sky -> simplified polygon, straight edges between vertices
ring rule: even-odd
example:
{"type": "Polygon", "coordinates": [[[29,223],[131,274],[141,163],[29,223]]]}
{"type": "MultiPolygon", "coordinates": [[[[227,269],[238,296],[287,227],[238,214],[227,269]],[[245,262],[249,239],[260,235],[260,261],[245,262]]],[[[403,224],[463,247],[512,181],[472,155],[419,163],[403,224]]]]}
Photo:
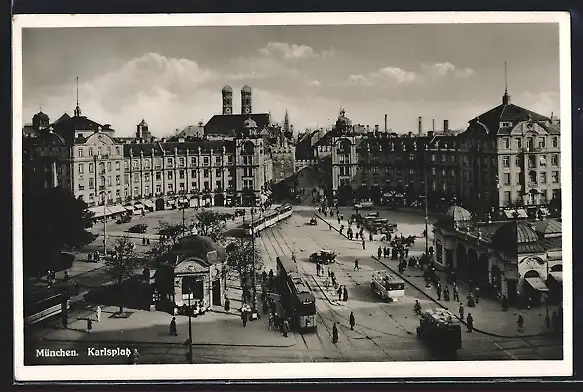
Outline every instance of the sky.
{"type": "Polygon", "coordinates": [[[507,65],[507,87],[513,103],[548,116],[559,113],[559,24],[442,24],[438,25],[234,26],[210,27],[61,28],[23,29],[23,115],[27,123],[41,108],[53,121],[65,112],[72,115],[76,101],[76,80],[78,76],[79,104],[83,115],[101,124],[110,123],[117,136],[132,136],[142,118],[146,120],[154,136],[166,136],[189,125],[207,121],[222,110],[221,89],[227,84],[233,87],[234,113],[240,113],[240,89],[247,83],[253,90],[253,113],[271,113],[274,122],[282,122],[286,111],[296,131],[333,125],[342,107],[353,123],[384,126],[385,113],[389,129],[399,133],[417,132],[417,117],[423,117],[423,130],[442,129],[443,119],[449,120],[450,128],[465,129],[469,120],[500,104],[505,87],[505,61],[507,65]]]}

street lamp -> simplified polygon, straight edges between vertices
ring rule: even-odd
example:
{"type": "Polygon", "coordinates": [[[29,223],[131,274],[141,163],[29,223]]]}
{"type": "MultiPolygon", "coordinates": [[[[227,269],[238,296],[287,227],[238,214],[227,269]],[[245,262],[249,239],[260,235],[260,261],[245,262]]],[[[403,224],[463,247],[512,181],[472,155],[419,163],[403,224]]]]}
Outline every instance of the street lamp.
{"type": "Polygon", "coordinates": [[[188,319],[189,335],[188,342],[189,346],[188,351],[188,358],[189,364],[193,364],[193,357],[192,344],[193,346],[192,337],[192,313],[193,311],[191,305],[191,300],[192,292],[190,284],[188,286],[188,319]]]}
{"type": "MultiPolygon", "coordinates": [[[[252,212],[251,217],[251,227],[252,251],[252,274],[253,272],[252,279],[253,289],[252,294],[253,292],[252,305],[252,319],[257,313],[256,276],[255,243],[255,236],[254,219],[254,215],[252,212]]],[[[256,209],[255,208],[255,193],[253,193],[252,206],[252,210],[256,209]]]]}
{"type": "Polygon", "coordinates": [[[428,178],[427,173],[427,168],[425,171],[424,185],[425,199],[425,244],[426,256],[429,257],[429,252],[428,233],[428,186],[427,182],[428,178]]]}

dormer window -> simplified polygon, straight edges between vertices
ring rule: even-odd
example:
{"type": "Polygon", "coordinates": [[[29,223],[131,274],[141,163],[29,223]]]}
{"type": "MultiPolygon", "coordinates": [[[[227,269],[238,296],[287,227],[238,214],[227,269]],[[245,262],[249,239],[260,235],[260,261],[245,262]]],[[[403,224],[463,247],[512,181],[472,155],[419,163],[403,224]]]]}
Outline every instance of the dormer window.
{"type": "Polygon", "coordinates": [[[508,128],[512,126],[512,123],[507,121],[503,121],[501,122],[500,123],[500,128],[508,128]]]}

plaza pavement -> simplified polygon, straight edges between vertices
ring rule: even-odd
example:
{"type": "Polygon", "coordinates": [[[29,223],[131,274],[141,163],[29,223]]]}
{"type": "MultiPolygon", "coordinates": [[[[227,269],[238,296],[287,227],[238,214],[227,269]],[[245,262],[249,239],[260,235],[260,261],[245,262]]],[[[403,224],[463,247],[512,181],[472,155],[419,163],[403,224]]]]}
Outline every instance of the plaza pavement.
{"type": "MultiPolygon", "coordinates": [[[[458,282],[458,287],[460,299],[464,306],[465,318],[469,312],[474,317],[474,329],[485,334],[498,337],[525,337],[543,335],[552,333],[551,329],[546,327],[545,317],[546,313],[545,307],[534,307],[530,309],[519,309],[512,308],[503,313],[500,302],[487,298],[480,298],[479,303],[473,308],[468,307],[466,298],[469,294],[469,289],[465,282],[458,282]],[[524,319],[524,332],[519,332],[517,326],[517,318],[520,313],[524,319]]],[[[435,304],[448,309],[454,314],[458,315],[459,301],[438,301],[435,287],[426,287],[422,271],[412,269],[408,267],[403,274],[398,274],[398,261],[384,258],[377,260],[376,253],[379,246],[388,246],[387,242],[380,241],[380,235],[374,236],[372,242],[368,240],[368,233],[365,228],[364,234],[365,238],[366,250],[359,249],[363,257],[375,259],[403,279],[435,304]]],[[[396,222],[398,226],[398,234],[419,236],[425,225],[414,225],[403,222],[396,222]]],[[[337,220],[330,217],[325,217],[318,213],[317,209],[312,209],[312,213],[339,233],[339,225],[337,220]]],[[[424,251],[424,247],[419,246],[421,241],[424,245],[424,239],[421,237],[409,252],[409,256],[419,257],[424,251]]],[[[342,234],[343,243],[353,249],[355,241],[361,244],[361,240],[349,240],[342,234]]],[[[445,274],[439,272],[442,282],[446,282],[445,274]]],[[[550,316],[557,307],[549,307],[550,316]]],[[[339,247],[336,253],[343,254],[339,247]]],[[[348,227],[346,220],[341,223],[348,227]]]]}

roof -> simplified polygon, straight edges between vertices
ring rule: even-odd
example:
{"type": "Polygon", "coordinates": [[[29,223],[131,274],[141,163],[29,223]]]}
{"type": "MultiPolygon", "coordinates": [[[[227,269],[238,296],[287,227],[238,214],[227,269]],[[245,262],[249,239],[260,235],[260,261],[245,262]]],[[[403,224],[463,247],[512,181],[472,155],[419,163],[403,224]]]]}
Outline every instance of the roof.
{"type": "Polygon", "coordinates": [[[49,120],[49,116],[41,110],[33,116],[33,119],[43,119],[48,121],[49,120]]]}
{"type": "Polygon", "coordinates": [[[532,226],[535,232],[544,238],[556,237],[562,235],[562,223],[554,219],[546,219],[544,220],[535,222],[532,226]]]}
{"type": "Polygon", "coordinates": [[[193,137],[194,138],[200,138],[204,136],[204,127],[200,125],[190,125],[186,127],[178,134],[178,137],[183,138],[193,137]]]}
{"type": "MultiPolygon", "coordinates": [[[[493,135],[509,133],[516,122],[527,121],[531,120],[538,122],[542,122],[542,126],[549,128],[550,118],[511,103],[507,104],[504,103],[491,109],[469,121],[470,125],[468,131],[493,135]],[[500,123],[505,121],[513,123],[512,127],[504,128],[500,128],[500,123]]],[[[550,126],[550,130],[556,130],[556,127],[550,126]]]]}
{"type": "Polygon", "coordinates": [[[437,222],[436,222],[438,226],[448,227],[449,228],[458,225],[466,225],[470,223],[472,219],[472,216],[470,212],[464,208],[460,206],[451,206],[445,214],[440,217],[437,222]]]}
{"type": "Polygon", "coordinates": [[[36,131],[33,125],[25,125],[22,130],[23,137],[34,137],[38,136],[39,132],[36,131]]]}
{"type": "Polygon", "coordinates": [[[145,121],[145,119],[142,119],[140,123],[138,124],[139,126],[148,127],[148,125],[145,121]]]}
{"type": "Polygon", "coordinates": [[[52,123],[55,124],[56,124],[63,121],[67,120],[71,118],[71,116],[67,115],[69,114],[65,112],[61,117],[52,123]]]}
{"type": "Polygon", "coordinates": [[[226,261],[226,253],[224,248],[220,247],[213,241],[209,237],[196,235],[190,235],[179,240],[169,253],[169,259],[171,264],[177,265],[182,261],[188,258],[197,258],[209,265],[226,261]],[[218,257],[209,257],[209,252],[214,252],[215,250],[218,257]]]}
{"type": "Polygon", "coordinates": [[[257,128],[262,129],[270,124],[270,115],[266,113],[261,113],[259,114],[242,114],[220,115],[215,115],[208,121],[204,127],[204,131],[205,135],[216,135],[233,137],[236,136],[236,132],[242,128],[245,121],[249,116],[256,124],[257,128]]]}
{"type": "Polygon", "coordinates": [[[54,132],[60,135],[64,139],[67,144],[72,144],[76,137],[76,131],[91,131],[96,132],[99,130],[114,132],[114,130],[110,128],[105,128],[103,125],[91,120],[84,116],[75,116],[67,118],[64,118],[64,114],[60,119],[53,123],[51,126],[54,132]]]}
{"type": "Polygon", "coordinates": [[[233,92],[233,90],[231,86],[227,85],[226,85],[222,88],[222,92],[231,93],[233,92]]]}
{"type": "Polygon", "coordinates": [[[241,88],[241,92],[246,92],[251,93],[252,91],[250,86],[246,85],[245,85],[241,88]]]}
{"type": "Polygon", "coordinates": [[[254,120],[249,117],[249,118],[246,119],[243,124],[243,128],[248,129],[250,129],[257,128],[257,124],[254,120]]]}
{"type": "Polygon", "coordinates": [[[139,143],[123,144],[124,156],[130,156],[130,151],[135,156],[139,156],[141,151],[145,155],[150,155],[161,156],[165,154],[174,154],[175,148],[179,154],[183,154],[187,152],[194,154],[198,154],[199,147],[202,153],[209,153],[211,149],[215,152],[221,151],[224,146],[227,152],[234,152],[235,146],[235,142],[231,140],[201,140],[199,141],[173,142],[167,142],[163,143],[159,142],[153,143],[139,143]]]}
{"type": "Polygon", "coordinates": [[[510,254],[529,253],[535,253],[542,252],[545,250],[538,237],[536,233],[528,224],[512,220],[499,227],[491,238],[492,247],[504,253],[510,254]]]}

